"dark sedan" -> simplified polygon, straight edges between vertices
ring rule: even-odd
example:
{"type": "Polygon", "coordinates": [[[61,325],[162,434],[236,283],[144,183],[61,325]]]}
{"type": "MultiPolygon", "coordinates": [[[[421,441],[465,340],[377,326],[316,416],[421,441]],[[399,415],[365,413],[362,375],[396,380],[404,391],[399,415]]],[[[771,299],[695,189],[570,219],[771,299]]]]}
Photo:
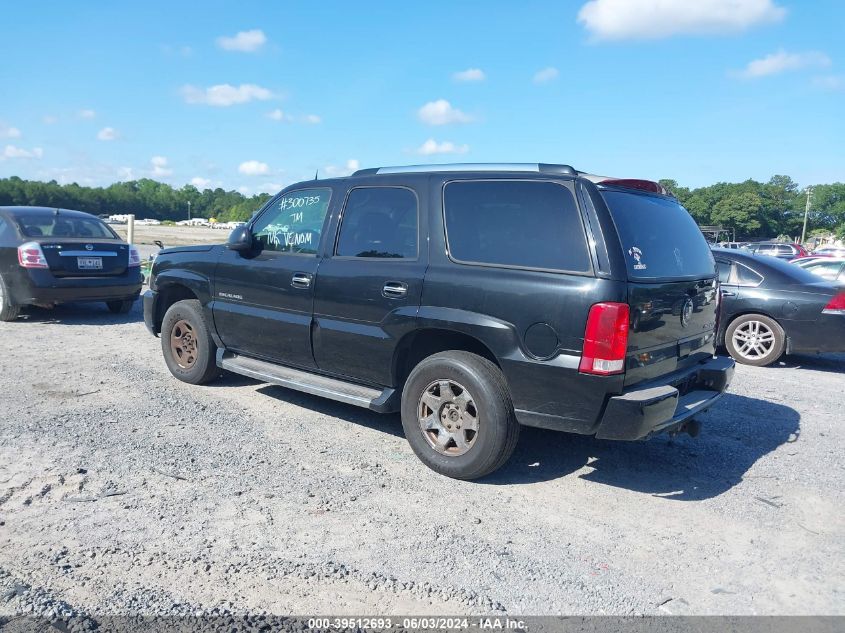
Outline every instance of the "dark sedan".
{"type": "Polygon", "coordinates": [[[33,305],[50,307],[60,303],[102,301],[115,313],[127,313],[138,298],[143,281],[138,251],[120,238],[114,231],[95,216],[78,211],[35,207],[0,207],[0,321],[12,321],[17,317],[22,306],[33,305]]]}
{"type": "Polygon", "coordinates": [[[713,253],[718,267],[721,286],[721,301],[718,339],[737,362],[758,366],[766,366],[776,361],[783,353],[802,352],[809,353],[845,351],[845,290],[797,266],[772,257],[760,256],[737,250],[714,249],[713,253]]]}

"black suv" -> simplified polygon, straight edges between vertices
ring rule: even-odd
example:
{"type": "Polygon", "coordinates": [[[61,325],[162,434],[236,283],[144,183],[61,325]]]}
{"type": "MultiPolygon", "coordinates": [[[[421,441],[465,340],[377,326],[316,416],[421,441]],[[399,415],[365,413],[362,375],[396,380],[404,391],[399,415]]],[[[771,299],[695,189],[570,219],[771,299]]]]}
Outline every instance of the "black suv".
{"type": "Polygon", "coordinates": [[[66,302],[105,302],[112,313],[127,313],[140,296],[143,278],[139,253],[97,217],[83,212],[64,209],[22,206],[18,207],[0,207],[0,321],[16,320],[21,307],[28,305],[51,306],[66,302]]]}
{"type": "Polygon", "coordinates": [[[292,184],[267,203],[247,225],[232,232],[227,245],[178,247],[160,252],[143,302],[146,326],[161,337],[165,361],[175,377],[190,383],[207,383],[224,370],[383,412],[400,411],[406,437],[420,459],[439,473],[462,479],[478,478],[504,465],[516,445],[520,424],[614,439],[636,440],[660,431],[698,431],[692,416],[710,407],[727,388],[735,367],[731,358],[713,358],[718,292],[713,256],[690,214],[656,182],[593,177],[561,164],[503,165],[450,165],[365,169],[347,177],[292,184]]]}

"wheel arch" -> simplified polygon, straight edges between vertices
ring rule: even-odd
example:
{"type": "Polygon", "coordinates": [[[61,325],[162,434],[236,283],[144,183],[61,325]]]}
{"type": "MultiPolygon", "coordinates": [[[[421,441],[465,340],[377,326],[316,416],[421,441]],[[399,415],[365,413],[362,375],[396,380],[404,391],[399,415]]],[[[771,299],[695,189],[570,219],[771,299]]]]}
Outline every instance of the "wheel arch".
{"type": "Polygon", "coordinates": [[[761,315],[773,320],[785,331],[785,329],[779,319],[770,313],[764,310],[754,309],[745,309],[732,314],[726,319],[724,324],[720,324],[720,331],[717,338],[717,345],[723,346],[725,343],[726,333],[731,324],[738,318],[749,315],[761,315]]]}
{"type": "Polygon", "coordinates": [[[156,303],[155,318],[155,327],[156,331],[160,332],[164,316],[169,308],[178,301],[187,300],[201,300],[195,291],[187,285],[177,281],[173,281],[164,285],[158,284],[158,295],[156,303]]]}
{"type": "Polygon", "coordinates": [[[410,373],[416,365],[424,359],[439,352],[457,350],[473,353],[489,360],[501,369],[499,361],[488,345],[479,339],[467,333],[440,327],[425,327],[406,334],[399,342],[394,353],[392,375],[397,389],[401,389],[410,373]]]}

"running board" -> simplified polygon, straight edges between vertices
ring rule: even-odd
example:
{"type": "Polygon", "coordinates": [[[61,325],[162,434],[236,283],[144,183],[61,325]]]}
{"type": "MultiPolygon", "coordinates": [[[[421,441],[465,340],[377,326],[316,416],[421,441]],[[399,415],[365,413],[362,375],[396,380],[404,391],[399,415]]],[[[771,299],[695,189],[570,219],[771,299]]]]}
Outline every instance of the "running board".
{"type": "Polygon", "coordinates": [[[379,389],[353,383],[322,375],[236,354],[218,348],[216,361],[218,366],[225,370],[259,380],[303,392],[370,409],[379,412],[393,412],[398,410],[398,395],[394,389],[390,388],[379,389]]]}

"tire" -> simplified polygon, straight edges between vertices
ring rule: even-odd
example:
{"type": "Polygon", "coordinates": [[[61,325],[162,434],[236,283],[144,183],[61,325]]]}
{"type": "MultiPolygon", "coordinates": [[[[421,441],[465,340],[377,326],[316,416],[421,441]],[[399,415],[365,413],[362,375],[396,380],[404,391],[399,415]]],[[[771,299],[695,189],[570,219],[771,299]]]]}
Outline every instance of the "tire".
{"type": "Polygon", "coordinates": [[[110,312],[114,314],[125,314],[130,312],[136,300],[115,300],[113,301],[107,301],[106,304],[110,312]]]}
{"type": "Polygon", "coordinates": [[[201,304],[198,300],[183,300],[172,304],[165,314],[160,334],[162,350],[168,368],[175,377],[184,382],[192,384],[206,384],[217,378],[222,373],[216,365],[216,354],[217,348],[212,338],[206,322],[201,304]]]}
{"type": "Polygon", "coordinates": [[[517,444],[520,427],[516,419],[509,391],[503,375],[496,365],[483,357],[464,351],[446,351],[427,357],[414,368],[407,380],[402,394],[401,413],[403,427],[407,439],[418,458],[434,471],[451,478],[469,480],[480,478],[498,469],[509,459],[517,444]]]}
{"type": "Polygon", "coordinates": [[[725,338],[725,346],[729,354],[739,363],[749,365],[761,367],[770,365],[779,359],[784,351],[786,339],[783,329],[776,321],[766,316],[758,314],[746,314],[738,317],[732,321],[726,329],[725,338]]]}
{"type": "Polygon", "coordinates": [[[16,320],[20,312],[20,306],[14,303],[7,285],[4,279],[0,275],[0,321],[9,322],[16,320]]]}

